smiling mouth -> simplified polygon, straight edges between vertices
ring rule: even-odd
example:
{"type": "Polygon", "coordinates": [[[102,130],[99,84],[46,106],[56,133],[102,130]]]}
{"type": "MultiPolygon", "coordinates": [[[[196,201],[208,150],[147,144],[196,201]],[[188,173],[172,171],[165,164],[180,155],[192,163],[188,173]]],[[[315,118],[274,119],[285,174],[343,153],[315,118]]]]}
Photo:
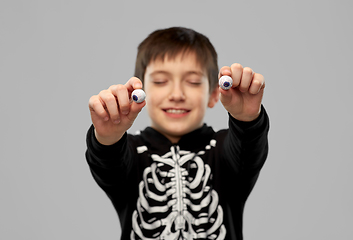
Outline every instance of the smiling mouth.
{"type": "Polygon", "coordinates": [[[179,109],[164,109],[165,112],[173,114],[184,114],[190,111],[191,110],[179,109]]]}

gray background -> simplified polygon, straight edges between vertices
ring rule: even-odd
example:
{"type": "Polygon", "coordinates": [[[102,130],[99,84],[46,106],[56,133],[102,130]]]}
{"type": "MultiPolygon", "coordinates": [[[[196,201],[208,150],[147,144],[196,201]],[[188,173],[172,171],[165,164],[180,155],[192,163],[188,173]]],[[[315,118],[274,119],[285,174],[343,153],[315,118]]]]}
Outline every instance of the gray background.
{"type": "MultiPolygon", "coordinates": [[[[189,1],[112,1],[72,0],[49,1],[1,0],[0,5],[0,70],[1,88],[0,235],[1,239],[116,239],[120,232],[118,218],[109,200],[93,181],[84,159],[86,131],[90,125],[88,98],[113,84],[125,83],[133,74],[137,46],[152,30],[174,26],[190,27],[208,36],[219,53],[219,67],[238,62],[264,75],[266,80],[264,103],[271,119],[270,154],[257,184],[246,205],[244,220],[244,239],[276,239],[280,240],[315,239],[353,239],[352,147],[352,44],[353,40],[351,2],[339,0],[307,1],[189,1]]],[[[206,122],[218,129],[226,127],[227,119],[224,109],[219,105],[207,113],[206,122]]],[[[142,129],[150,123],[143,111],[131,131],[142,129]]]]}

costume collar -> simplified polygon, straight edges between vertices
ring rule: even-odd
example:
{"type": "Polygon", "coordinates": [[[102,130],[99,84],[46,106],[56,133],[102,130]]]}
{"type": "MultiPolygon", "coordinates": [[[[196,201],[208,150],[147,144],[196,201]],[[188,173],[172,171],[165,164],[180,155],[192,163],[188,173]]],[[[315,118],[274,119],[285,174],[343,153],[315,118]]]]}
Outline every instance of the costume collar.
{"type": "Polygon", "coordinates": [[[181,149],[186,150],[194,150],[198,148],[202,148],[209,143],[210,139],[214,136],[214,130],[210,127],[203,123],[203,126],[189,133],[182,136],[178,143],[174,144],[166,137],[162,134],[156,130],[151,127],[147,127],[144,131],[141,132],[141,136],[144,140],[144,142],[148,143],[150,149],[165,151],[169,151],[173,145],[178,145],[181,149]]]}

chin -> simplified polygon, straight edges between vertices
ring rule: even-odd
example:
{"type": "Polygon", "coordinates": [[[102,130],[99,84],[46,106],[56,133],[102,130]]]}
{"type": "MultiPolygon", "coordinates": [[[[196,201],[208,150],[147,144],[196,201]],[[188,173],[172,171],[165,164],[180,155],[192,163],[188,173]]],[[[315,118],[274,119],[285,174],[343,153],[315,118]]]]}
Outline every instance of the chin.
{"type": "Polygon", "coordinates": [[[167,131],[169,135],[175,136],[178,137],[182,137],[182,136],[191,132],[199,128],[198,126],[192,127],[187,126],[183,126],[179,127],[173,126],[173,128],[168,131],[167,131]]]}

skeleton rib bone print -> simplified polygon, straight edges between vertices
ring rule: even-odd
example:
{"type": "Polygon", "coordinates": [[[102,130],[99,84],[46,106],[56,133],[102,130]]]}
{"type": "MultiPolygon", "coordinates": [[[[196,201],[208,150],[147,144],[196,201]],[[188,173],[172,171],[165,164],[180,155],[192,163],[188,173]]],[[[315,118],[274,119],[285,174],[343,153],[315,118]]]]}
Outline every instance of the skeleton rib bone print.
{"type": "MultiPolygon", "coordinates": [[[[131,239],[196,239],[225,239],[226,230],[223,224],[223,212],[222,208],[219,204],[218,194],[212,187],[211,183],[212,175],[209,165],[205,164],[200,157],[206,152],[193,153],[189,151],[180,150],[178,146],[172,146],[169,152],[161,156],[154,154],[151,155],[153,162],[150,167],[145,169],[143,175],[143,179],[140,183],[139,188],[139,196],[136,209],[133,213],[131,239]]],[[[212,140],[210,145],[205,146],[207,150],[215,145],[215,140],[212,140]]]]}

